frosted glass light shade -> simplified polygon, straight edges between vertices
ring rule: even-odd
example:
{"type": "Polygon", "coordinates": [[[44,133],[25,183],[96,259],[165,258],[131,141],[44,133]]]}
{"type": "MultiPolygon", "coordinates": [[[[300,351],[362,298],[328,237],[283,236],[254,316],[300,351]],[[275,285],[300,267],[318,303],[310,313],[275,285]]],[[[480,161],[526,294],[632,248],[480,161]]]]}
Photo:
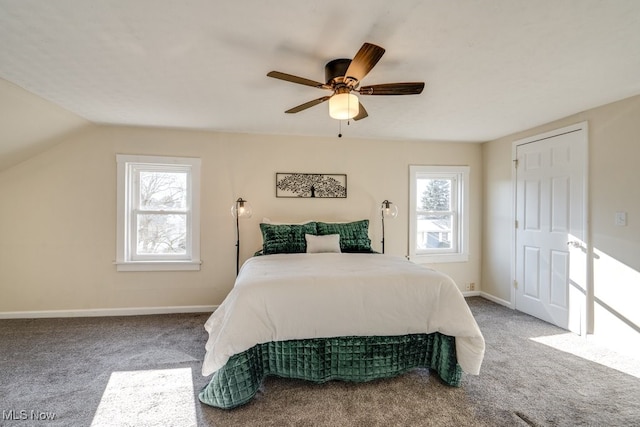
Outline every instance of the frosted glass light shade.
{"type": "Polygon", "coordinates": [[[340,93],[332,96],[329,100],[329,112],[331,117],[335,119],[342,120],[350,119],[358,115],[359,111],[359,102],[357,96],[351,93],[340,93]]]}

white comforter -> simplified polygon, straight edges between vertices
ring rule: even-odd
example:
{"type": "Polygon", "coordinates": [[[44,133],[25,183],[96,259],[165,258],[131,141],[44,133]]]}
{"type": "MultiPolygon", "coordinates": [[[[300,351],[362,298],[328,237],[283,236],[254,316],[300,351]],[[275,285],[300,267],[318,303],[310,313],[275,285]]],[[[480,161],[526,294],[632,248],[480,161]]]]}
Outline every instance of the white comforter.
{"type": "Polygon", "coordinates": [[[222,367],[231,356],[249,349],[259,343],[297,339],[349,336],[388,336],[438,332],[455,337],[458,362],[464,371],[471,374],[479,374],[485,347],[484,339],[461,293],[451,278],[444,274],[412,263],[403,258],[377,254],[322,253],[318,254],[285,254],[254,257],[245,262],[231,292],[205,323],[205,329],[209,334],[202,371],[206,377],[222,367]]]}

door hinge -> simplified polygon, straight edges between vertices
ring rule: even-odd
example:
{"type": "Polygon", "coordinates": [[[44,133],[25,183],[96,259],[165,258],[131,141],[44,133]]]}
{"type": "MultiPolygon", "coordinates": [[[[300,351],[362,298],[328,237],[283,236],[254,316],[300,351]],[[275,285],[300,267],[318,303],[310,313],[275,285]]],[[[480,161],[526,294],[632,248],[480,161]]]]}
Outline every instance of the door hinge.
{"type": "Polygon", "coordinates": [[[518,167],[518,159],[514,159],[513,162],[515,168],[517,169],[518,167]]]}
{"type": "Polygon", "coordinates": [[[517,280],[514,280],[513,283],[514,288],[516,289],[518,288],[518,284],[517,280]]]}
{"type": "Polygon", "coordinates": [[[515,228],[517,229],[519,225],[518,220],[515,220],[515,228]]]}

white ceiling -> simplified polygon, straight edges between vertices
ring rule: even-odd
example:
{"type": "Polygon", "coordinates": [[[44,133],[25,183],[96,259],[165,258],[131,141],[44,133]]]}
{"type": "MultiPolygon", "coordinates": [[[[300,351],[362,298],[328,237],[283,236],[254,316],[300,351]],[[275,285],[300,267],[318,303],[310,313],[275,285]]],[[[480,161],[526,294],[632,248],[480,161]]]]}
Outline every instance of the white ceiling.
{"type": "Polygon", "coordinates": [[[0,0],[0,77],[89,120],[100,123],[188,128],[251,133],[336,136],[339,122],[329,118],[327,102],[297,114],[283,114],[286,109],[330,93],[266,77],[267,71],[276,70],[324,82],[324,64],[334,58],[352,58],[365,40],[388,50],[362,85],[408,81],[426,81],[426,88],[420,96],[361,96],[370,117],[341,127],[345,136],[361,138],[472,141],[490,140],[640,93],[640,0],[375,0],[362,1],[239,0],[0,0]]]}

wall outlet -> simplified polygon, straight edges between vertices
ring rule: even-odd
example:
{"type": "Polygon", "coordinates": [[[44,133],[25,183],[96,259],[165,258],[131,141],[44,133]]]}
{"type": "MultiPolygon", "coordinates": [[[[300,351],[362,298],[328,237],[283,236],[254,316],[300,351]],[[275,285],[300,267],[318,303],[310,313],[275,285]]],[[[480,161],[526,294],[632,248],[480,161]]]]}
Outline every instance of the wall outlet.
{"type": "Polygon", "coordinates": [[[626,226],[627,224],[627,213],[625,212],[616,212],[615,215],[615,225],[618,226],[626,226]]]}
{"type": "Polygon", "coordinates": [[[472,284],[471,283],[467,283],[465,286],[465,290],[468,291],[470,291],[472,289],[471,286],[472,284]]]}
{"type": "Polygon", "coordinates": [[[475,283],[473,282],[469,284],[470,290],[473,291],[475,290],[475,283]]]}

